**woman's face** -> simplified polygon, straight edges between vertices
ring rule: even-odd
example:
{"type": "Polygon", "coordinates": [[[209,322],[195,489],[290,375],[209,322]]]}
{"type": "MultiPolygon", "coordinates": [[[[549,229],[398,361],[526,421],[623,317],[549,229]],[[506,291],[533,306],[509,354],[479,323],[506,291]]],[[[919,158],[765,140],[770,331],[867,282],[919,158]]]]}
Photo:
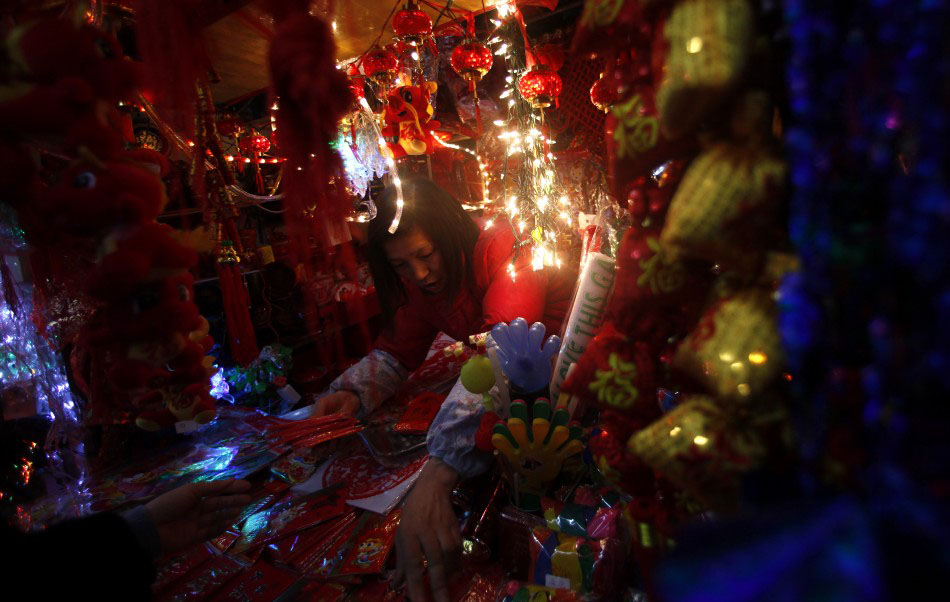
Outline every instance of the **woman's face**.
{"type": "Polygon", "coordinates": [[[441,255],[427,235],[417,226],[407,232],[386,242],[384,248],[390,264],[401,277],[414,283],[427,293],[434,294],[441,292],[445,288],[446,279],[441,255]]]}

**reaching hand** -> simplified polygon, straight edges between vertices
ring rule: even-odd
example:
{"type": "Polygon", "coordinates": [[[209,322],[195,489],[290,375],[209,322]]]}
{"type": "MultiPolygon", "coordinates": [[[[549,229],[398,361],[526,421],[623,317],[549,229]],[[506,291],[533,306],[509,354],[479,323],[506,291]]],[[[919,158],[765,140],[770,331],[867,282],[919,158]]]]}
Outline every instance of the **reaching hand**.
{"type": "Polygon", "coordinates": [[[547,386],[551,376],[552,369],[551,358],[558,352],[560,345],[560,338],[554,334],[544,341],[545,329],[543,323],[537,322],[528,327],[524,318],[517,318],[509,324],[499,323],[492,328],[492,339],[497,347],[499,359],[504,372],[511,382],[527,393],[538,391],[547,386]]]}
{"type": "Polygon", "coordinates": [[[323,416],[333,414],[341,414],[347,416],[354,416],[360,408],[360,399],[356,394],[350,391],[341,390],[320,399],[317,403],[313,416],[323,416]]]}
{"type": "Polygon", "coordinates": [[[194,483],[179,487],[156,498],[145,506],[158,532],[163,555],[178,552],[217,535],[231,524],[240,511],[251,501],[251,496],[243,494],[250,489],[250,483],[242,480],[224,480],[199,483],[194,483]]]}
{"type": "Polygon", "coordinates": [[[449,602],[447,570],[458,561],[462,546],[460,526],[451,504],[451,492],[459,476],[453,469],[436,458],[430,458],[406,500],[401,513],[401,520],[396,537],[397,564],[395,583],[406,582],[410,599],[416,602],[427,600],[424,584],[424,572],[423,559],[427,562],[430,585],[435,602],[449,602]]]}

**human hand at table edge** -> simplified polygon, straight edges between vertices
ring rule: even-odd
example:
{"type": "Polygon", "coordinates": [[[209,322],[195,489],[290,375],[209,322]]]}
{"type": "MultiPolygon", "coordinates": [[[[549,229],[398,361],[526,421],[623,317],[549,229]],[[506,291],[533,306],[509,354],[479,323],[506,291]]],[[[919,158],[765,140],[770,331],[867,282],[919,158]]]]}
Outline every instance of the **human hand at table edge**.
{"type": "Polygon", "coordinates": [[[400,523],[396,536],[396,574],[394,580],[397,585],[404,581],[408,587],[409,598],[416,602],[425,601],[423,557],[427,562],[430,585],[435,602],[449,602],[447,571],[460,557],[462,542],[459,523],[451,504],[451,492],[459,477],[455,470],[437,458],[430,458],[410,492],[402,509],[400,523]]]}
{"type": "Polygon", "coordinates": [[[324,416],[332,414],[341,414],[347,416],[354,416],[360,408],[360,399],[357,394],[346,390],[341,390],[319,399],[314,410],[313,416],[324,416]]]}
{"type": "Polygon", "coordinates": [[[251,500],[251,496],[246,494],[252,485],[246,480],[221,480],[199,483],[193,483],[176,488],[148,502],[145,506],[158,534],[163,555],[173,554],[217,535],[232,524],[239,513],[251,500]]]}

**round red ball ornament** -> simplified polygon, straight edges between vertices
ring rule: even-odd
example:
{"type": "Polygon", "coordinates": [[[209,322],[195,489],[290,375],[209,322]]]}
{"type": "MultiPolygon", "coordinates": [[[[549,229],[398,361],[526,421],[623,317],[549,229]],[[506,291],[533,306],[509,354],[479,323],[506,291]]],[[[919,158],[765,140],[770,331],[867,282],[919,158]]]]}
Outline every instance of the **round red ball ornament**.
{"type": "Polygon", "coordinates": [[[239,144],[240,149],[244,154],[263,153],[267,152],[271,146],[270,140],[265,136],[258,134],[253,135],[242,138],[239,144]]]}
{"type": "Polygon", "coordinates": [[[362,61],[362,65],[365,75],[382,85],[387,85],[393,81],[397,73],[398,65],[398,61],[395,55],[391,52],[385,49],[377,47],[368,53],[362,61]]]}
{"type": "Polygon", "coordinates": [[[433,26],[431,18],[424,12],[418,8],[417,3],[409,1],[405,7],[394,15],[392,22],[393,29],[397,40],[404,41],[416,46],[421,45],[426,37],[431,35],[433,26]]]}
{"type": "Polygon", "coordinates": [[[451,66],[461,77],[468,81],[479,81],[492,67],[493,59],[491,50],[483,44],[472,39],[455,48],[451,56],[451,66]]]}
{"type": "Polygon", "coordinates": [[[222,117],[218,122],[217,127],[219,134],[227,136],[238,136],[244,131],[244,127],[241,121],[234,115],[229,115],[222,117]]]}
{"type": "Polygon", "coordinates": [[[606,113],[618,101],[618,94],[615,86],[601,74],[601,77],[595,81],[590,90],[590,97],[591,101],[597,108],[606,113]]]}
{"type": "Polygon", "coordinates": [[[554,71],[545,65],[539,64],[522,76],[517,85],[523,98],[536,108],[544,108],[554,104],[562,89],[562,82],[560,76],[554,71]]]}

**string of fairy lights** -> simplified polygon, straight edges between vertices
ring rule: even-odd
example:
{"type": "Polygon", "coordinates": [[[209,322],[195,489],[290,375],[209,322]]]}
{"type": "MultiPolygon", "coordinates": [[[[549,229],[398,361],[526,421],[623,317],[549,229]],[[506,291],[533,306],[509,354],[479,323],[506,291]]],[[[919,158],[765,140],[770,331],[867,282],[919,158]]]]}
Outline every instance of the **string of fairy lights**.
{"type": "MultiPolygon", "coordinates": [[[[526,250],[530,253],[530,266],[536,271],[548,266],[561,267],[562,261],[558,251],[558,242],[565,228],[571,228],[574,222],[572,204],[559,176],[551,147],[553,141],[547,136],[543,104],[533,104],[518,91],[521,78],[531,71],[527,54],[532,52],[524,33],[523,21],[514,3],[504,0],[493,5],[496,15],[489,14],[490,29],[486,42],[494,56],[502,60],[507,71],[504,87],[498,98],[504,117],[493,120],[492,135],[499,141],[501,151],[494,161],[499,164],[500,195],[493,199],[490,193],[488,163],[479,150],[478,140],[474,150],[435,135],[434,140],[440,146],[464,153],[475,159],[481,184],[481,203],[466,208],[477,209],[494,206],[498,213],[485,224],[489,228],[503,220],[511,226],[520,244],[507,271],[516,278],[516,262],[526,250]]],[[[386,138],[381,133],[380,116],[363,122],[371,123],[379,152],[385,160],[388,182],[396,191],[396,213],[388,229],[392,234],[398,229],[405,203],[396,163],[389,152],[386,138]]],[[[370,87],[379,99],[384,99],[389,85],[410,85],[415,77],[422,80],[422,44],[411,44],[411,61],[400,62],[399,69],[388,82],[369,77],[370,87]]],[[[359,98],[359,111],[370,116],[375,115],[366,99],[359,98]]],[[[338,65],[341,69],[361,65],[361,58],[338,65]]],[[[351,219],[360,222],[369,221],[364,213],[351,219]]]]}
{"type": "MultiPolygon", "coordinates": [[[[494,55],[504,58],[508,73],[505,78],[505,86],[499,97],[507,113],[507,119],[497,119],[492,124],[501,130],[495,135],[504,147],[501,209],[526,246],[531,246],[531,266],[535,271],[547,266],[560,267],[561,261],[557,251],[557,242],[562,224],[570,227],[569,200],[562,187],[554,162],[550,139],[545,135],[543,108],[534,108],[518,90],[518,81],[528,72],[527,57],[528,49],[515,18],[518,8],[507,2],[496,6],[499,18],[490,20],[496,29],[488,42],[494,47],[494,55]],[[522,238],[526,232],[530,235],[526,240],[522,238]]],[[[509,266],[509,273],[515,274],[514,260],[509,266]]]]}

